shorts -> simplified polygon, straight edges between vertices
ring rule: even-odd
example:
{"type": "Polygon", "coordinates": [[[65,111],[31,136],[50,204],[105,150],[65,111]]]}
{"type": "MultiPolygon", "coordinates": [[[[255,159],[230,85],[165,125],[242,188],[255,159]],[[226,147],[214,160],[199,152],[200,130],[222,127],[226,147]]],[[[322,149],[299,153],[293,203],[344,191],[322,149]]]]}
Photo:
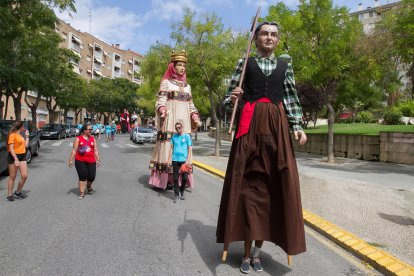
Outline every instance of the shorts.
{"type": "Polygon", "coordinates": [[[85,181],[92,182],[95,180],[96,174],[96,162],[92,163],[88,163],[83,161],[77,160],[75,158],[75,167],[77,171],[78,175],[79,181],[85,181]]]}
{"type": "MultiPolygon", "coordinates": [[[[24,154],[16,154],[17,159],[20,161],[27,161],[26,157],[26,153],[22,153],[24,154]]],[[[14,164],[14,160],[15,161],[12,155],[9,153],[7,158],[8,164],[14,164]]]]}

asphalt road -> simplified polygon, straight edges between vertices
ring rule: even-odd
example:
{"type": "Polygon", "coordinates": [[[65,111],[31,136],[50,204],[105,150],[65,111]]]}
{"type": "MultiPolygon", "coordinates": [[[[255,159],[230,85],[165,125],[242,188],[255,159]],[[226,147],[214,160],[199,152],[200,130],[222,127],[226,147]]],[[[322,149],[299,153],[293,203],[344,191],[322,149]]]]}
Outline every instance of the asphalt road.
{"type": "MultiPolygon", "coordinates": [[[[153,145],[133,145],[126,136],[117,136],[115,142],[99,142],[102,164],[98,170],[94,188],[98,192],[78,201],[77,175],[75,169],[66,167],[73,138],[59,141],[42,141],[39,156],[35,158],[29,166],[29,177],[24,190],[28,198],[11,203],[6,201],[6,176],[0,177],[0,234],[0,275],[242,275],[238,268],[243,251],[241,243],[231,243],[227,263],[221,263],[222,244],[215,244],[215,230],[222,185],[222,180],[199,170],[195,171],[196,186],[194,190],[187,193],[187,200],[173,204],[173,191],[157,191],[148,186],[148,164],[153,145]]],[[[360,262],[307,228],[307,252],[293,258],[293,266],[288,267],[285,253],[273,244],[266,243],[263,248],[262,261],[265,271],[260,275],[380,275],[375,271],[365,268],[360,262]]]]}

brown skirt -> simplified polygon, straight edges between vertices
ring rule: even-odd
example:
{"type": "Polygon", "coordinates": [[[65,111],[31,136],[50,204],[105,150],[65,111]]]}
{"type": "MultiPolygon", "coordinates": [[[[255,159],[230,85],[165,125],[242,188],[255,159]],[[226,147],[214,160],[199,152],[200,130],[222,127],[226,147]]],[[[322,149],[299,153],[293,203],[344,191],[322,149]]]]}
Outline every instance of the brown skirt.
{"type": "Polygon", "coordinates": [[[270,241],[281,247],[288,255],[296,255],[306,251],[303,217],[302,211],[298,173],[287,118],[283,109],[272,103],[257,103],[255,109],[248,134],[233,140],[223,188],[216,234],[218,243],[229,243],[235,241],[242,241],[263,240],[270,241]]]}

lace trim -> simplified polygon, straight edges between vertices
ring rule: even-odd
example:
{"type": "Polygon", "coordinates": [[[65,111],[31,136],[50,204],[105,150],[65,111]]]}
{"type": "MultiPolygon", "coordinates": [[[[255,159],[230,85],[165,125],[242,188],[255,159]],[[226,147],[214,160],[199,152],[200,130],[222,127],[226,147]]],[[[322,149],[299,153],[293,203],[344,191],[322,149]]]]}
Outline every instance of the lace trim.
{"type": "Polygon", "coordinates": [[[167,98],[171,100],[185,101],[189,101],[193,98],[192,97],[189,93],[185,92],[175,91],[160,91],[159,94],[161,96],[167,96],[167,98]]]}

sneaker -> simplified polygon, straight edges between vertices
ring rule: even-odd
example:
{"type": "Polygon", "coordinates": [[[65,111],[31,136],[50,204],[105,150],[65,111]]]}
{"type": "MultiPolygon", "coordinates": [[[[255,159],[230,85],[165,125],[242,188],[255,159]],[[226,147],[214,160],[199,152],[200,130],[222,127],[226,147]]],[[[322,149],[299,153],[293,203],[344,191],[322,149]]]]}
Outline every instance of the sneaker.
{"type": "Polygon", "coordinates": [[[242,261],[240,268],[240,271],[245,274],[248,274],[250,271],[250,258],[243,258],[242,261]]]}
{"type": "Polygon", "coordinates": [[[79,201],[80,200],[84,199],[85,195],[84,193],[80,193],[78,197],[79,201]]]}
{"type": "Polygon", "coordinates": [[[8,201],[13,202],[16,200],[14,199],[13,195],[10,196],[8,196],[7,199],[8,201]]]}
{"type": "Polygon", "coordinates": [[[95,193],[95,189],[94,191],[91,187],[91,189],[87,189],[87,194],[91,195],[95,193]]]}
{"type": "Polygon", "coordinates": [[[254,271],[257,272],[262,272],[263,270],[263,268],[260,261],[260,258],[253,258],[251,263],[251,267],[252,266],[254,271]]]}
{"type": "Polygon", "coordinates": [[[185,198],[184,193],[181,193],[180,200],[185,200],[185,198]]]}
{"type": "Polygon", "coordinates": [[[180,199],[180,197],[179,196],[175,196],[174,200],[172,201],[175,203],[177,203],[180,199]]]}
{"type": "Polygon", "coordinates": [[[18,198],[19,199],[23,199],[27,197],[25,195],[24,196],[22,192],[18,193],[16,192],[18,191],[15,191],[14,196],[18,198]]]}

